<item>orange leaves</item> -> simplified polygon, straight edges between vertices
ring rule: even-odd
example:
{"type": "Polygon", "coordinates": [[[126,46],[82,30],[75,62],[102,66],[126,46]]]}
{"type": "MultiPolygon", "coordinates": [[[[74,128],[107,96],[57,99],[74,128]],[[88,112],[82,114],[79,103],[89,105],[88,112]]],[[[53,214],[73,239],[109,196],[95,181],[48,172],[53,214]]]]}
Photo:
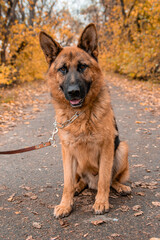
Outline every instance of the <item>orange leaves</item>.
{"type": "Polygon", "coordinates": [[[14,79],[15,81],[14,73],[16,72],[16,68],[15,67],[10,65],[7,66],[3,64],[1,65],[0,66],[0,84],[8,84],[6,85],[10,84],[14,79]]]}
{"type": "Polygon", "coordinates": [[[32,82],[32,84],[25,83],[20,86],[17,86],[13,88],[7,89],[0,89],[0,134],[5,133],[9,130],[13,129],[14,126],[16,126],[17,122],[21,122],[23,118],[26,125],[30,125],[30,119],[31,119],[35,118],[35,114],[43,109],[43,105],[48,101],[47,96],[46,96],[44,100],[38,98],[43,93],[47,91],[47,87],[46,83],[41,81],[42,82],[38,81],[36,82],[32,82]],[[26,107],[30,106],[29,109],[26,107]]]}
{"type": "Polygon", "coordinates": [[[160,43],[158,40],[158,36],[160,33],[160,27],[159,16],[160,6],[157,0],[133,1],[124,1],[126,13],[126,19],[124,20],[121,12],[121,8],[120,4],[115,6],[111,11],[111,17],[107,21],[104,27],[101,37],[100,41],[104,43],[106,47],[107,51],[102,53],[101,58],[102,65],[105,66],[105,70],[111,71],[117,71],[128,75],[133,78],[152,78],[160,81],[159,70],[157,70],[159,62],[160,47],[160,43]],[[131,11],[132,4],[134,4],[134,6],[131,11]],[[105,58],[105,65],[103,62],[105,58]]]}
{"type": "Polygon", "coordinates": [[[0,33],[0,50],[3,50],[5,58],[0,56],[0,84],[11,84],[13,81],[18,80],[18,82],[22,82],[26,81],[30,82],[36,79],[43,79],[48,67],[41,49],[39,45],[39,32],[44,31],[51,35],[52,37],[56,38],[56,36],[61,43],[67,43],[68,45],[75,36],[73,28],[77,30],[76,27],[78,24],[71,15],[68,10],[61,10],[57,8],[53,12],[53,8],[57,1],[53,1],[53,3],[45,3],[45,1],[40,2],[36,0],[27,0],[25,1],[21,1],[15,9],[15,16],[19,16],[14,19],[14,24],[10,24],[9,29],[4,27],[7,20],[7,11],[8,6],[7,3],[2,5],[2,12],[4,12],[0,18],[0,29],[2,26],[2,30],[0,33]],[[6,43],[4,42],[7,34],[7,39],[6,43]],[[2,59],[5,65],[1,65],[2,59]],[[30,11],[33,10],[33,13],[30,11]]]}

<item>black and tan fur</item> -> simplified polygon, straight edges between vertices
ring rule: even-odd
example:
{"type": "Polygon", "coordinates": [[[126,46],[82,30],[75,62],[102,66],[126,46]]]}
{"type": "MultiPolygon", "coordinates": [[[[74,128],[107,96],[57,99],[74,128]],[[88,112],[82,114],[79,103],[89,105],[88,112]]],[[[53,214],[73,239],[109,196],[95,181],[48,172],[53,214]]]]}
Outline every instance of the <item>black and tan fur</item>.
{"type": "Polygon", "coordinates": [[[121,184],[127,180],[129,176],[128,155],[128,147],[126,143],[119,140],[118,130],[116,124],[113,111],[111,106],[109,93],[100,68],[98,62],[98,43],[97,32],[94,24],[89,24],[82,33],[77,46],[62,48],[59,43],[54,40],[44,32],[40,32],[40,43],[49,66],[47,77],[53,99],[57,122],[62,123],[69,119],[78,111],[81,115],[72,123],[63,129],[59,129],[59,136],[62,146],[63,163],[64,173],[64,187],[62,199],[59,205],[54,208],[54,214],[55,218],[68,216],[72,210],[74,194],[80,193],[88,184],[89,188],[97,189],[97,194],[93,208],[94,214],[102,214],[109,211],[109,194],[111,185],[117,192],[128,195],[131,191],[130,187],[121,184]]]}

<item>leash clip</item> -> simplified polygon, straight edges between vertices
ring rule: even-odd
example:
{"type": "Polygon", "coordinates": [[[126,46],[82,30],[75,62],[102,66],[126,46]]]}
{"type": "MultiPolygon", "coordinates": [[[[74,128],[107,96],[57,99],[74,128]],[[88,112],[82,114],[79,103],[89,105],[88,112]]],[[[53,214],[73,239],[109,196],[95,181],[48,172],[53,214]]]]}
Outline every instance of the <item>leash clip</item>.
{"type": "Polygon", "coordinates": [[[49,141],[53,144],[50,144],[54,147],[57,147],[56,143],[55,136],[58,132],[58,129],[56,119],[55,122],[53,124],[54,128],[53,129],[52,134],[50,138],[47,140],[49,141]]]}

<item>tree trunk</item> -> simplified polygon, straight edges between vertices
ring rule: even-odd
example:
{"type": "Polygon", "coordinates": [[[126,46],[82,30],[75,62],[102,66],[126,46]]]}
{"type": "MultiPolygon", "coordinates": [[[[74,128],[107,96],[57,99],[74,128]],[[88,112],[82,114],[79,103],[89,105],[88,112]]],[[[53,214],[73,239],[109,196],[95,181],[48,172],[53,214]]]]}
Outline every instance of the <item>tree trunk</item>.
{"type": "Polygon", "coordinates": [[[4,40],[2,40],[2,49],[0,55],[0,63],[3,64],[1,63],[6,63],[6,52],[8,40],[11,25],[15,22],[16,17],[15,13],[15,9],[18,2],[18,0],[10,0],[8,1],[9,5],[9,6],[6,12],[6,15],[4,20],[4,24],[2,26],[2,30],[1,30],[3,37],[4,35],[4,40]]]}
{"type": "Polygon", "coordinates": [[[33,21],[35,17],[35,8],[37,0],[34,0],[30,3],[29,8],[29,25],[32,26],[33,26],[33,21]]]}

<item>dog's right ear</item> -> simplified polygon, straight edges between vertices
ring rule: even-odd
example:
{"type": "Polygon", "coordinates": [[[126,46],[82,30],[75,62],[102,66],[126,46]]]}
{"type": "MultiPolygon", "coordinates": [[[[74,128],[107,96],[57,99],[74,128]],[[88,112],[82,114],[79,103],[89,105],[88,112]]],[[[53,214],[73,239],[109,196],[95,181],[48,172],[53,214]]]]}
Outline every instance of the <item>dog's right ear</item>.
{"type": "Polygon", "coordinates": [[[52,39],[53,38],[49,36],[49,35],[44,32],[40,32],[39,39],[40,41],[40,45],[43,51],[46,58],[47,63],[48,63],[50,66],[52,62],[56,59],[57,55],[61,52],[62,48],[59,43],[52,39]]]}

